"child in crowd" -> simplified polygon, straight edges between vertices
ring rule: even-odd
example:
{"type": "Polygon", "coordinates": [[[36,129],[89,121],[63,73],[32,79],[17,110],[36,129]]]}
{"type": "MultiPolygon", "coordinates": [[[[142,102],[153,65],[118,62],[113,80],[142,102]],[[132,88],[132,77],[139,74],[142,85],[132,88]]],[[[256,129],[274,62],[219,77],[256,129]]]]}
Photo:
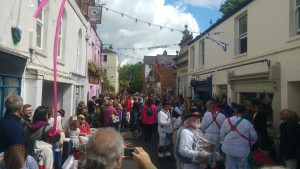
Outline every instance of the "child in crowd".
{"type": "Polygon", "coordinates": [[[122,121],[124,129],[124,132],[127,132],[129,130],[130,118],[130,113],[128,109],[128,108],[123,109],[126,111],[123,112],[125,116],[125,120],[122,121]]]}
{"type": "Polygon", "coordinates": [[[53,168],[54,160],[52,148],[52,144],[53,144],[59,141],[61,136],[60,137],[60,133],[56,133],[55,135],[51,136],[50,133],[51,130],[47,130],[49,131],[45,131],[42,135],[42,141],[36,140],[34,150],[34,156],[38,164],[39,168],[40,169],[51,169],[53,168]]]}
{"type": "Polygon", "coordinates": [[[15,144],[13,145],[12,145],[7,149],[3,155],[4,155],[4,159],[0,154],[0,169],[39,169],[38,165],[36,161],[32,156],[28,155],[27,154],[27,153],[24,146],[19,144],[15,144]]]}
{"type": "Polygon", "coordinates": [[[79,140],[80,128],[79,130],[78,125],[77,116],[74,116],[70,122],[70,130],[67,132],[69,132],[69,136],[72,143],[73,143],[73,147],[75,148],[79,146],[79,140]]]}

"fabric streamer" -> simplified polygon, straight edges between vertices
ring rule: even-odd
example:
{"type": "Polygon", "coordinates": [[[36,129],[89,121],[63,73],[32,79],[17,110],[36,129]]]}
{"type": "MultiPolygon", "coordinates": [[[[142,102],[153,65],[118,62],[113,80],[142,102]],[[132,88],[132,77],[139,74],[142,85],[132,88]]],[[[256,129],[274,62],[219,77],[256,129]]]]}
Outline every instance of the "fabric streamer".
{"type": "Polygon", "coordinates": [[[158,70],[156,64],[154,62],[154,66],[156,71],[159,76],[159,77],[163,77],[162,76],[158,70]]]}
{"type": "Polygon", "coordinates": [[[209,36],[208,36],[205,38],[214,42],[223,48],[224,52],[228,51],[227,50],[227,45],[230,45],[223,42],[220,42],[214,39],[209,36]]]}
{"type": "Polygon", "coordinates": [[[170,45],[160,45],[162,46],[158,46],[148,47],[148,50],[151,50],[161,48],[166,48],[170,45]]]}
{"type": "Polygon", "coordinates": [[[48,0],[41,0],[40,3],[40,4],[35,13],[33,17],[36,19],[37,19],[44,6],[48,3],[48,0]]]}
{"type": "MultiPolygon", "coordinates": [[[[49,133],[50,136],[52,136],[58,133],[62,131],[56,130],[57,120],[57,114],[58,116],[57,109],[57,60],[58,44],[58,40],[59,32],[61,21],[62,16],[66,0],[62,0],[62,1],[57,19],[55,36],[54,40],[53,57],[53,67],[54,85],[54,121],[53,128],[49,133]]],[[[42,0],[37,10],[34,15],[34,17],[36,20],[45,5],[48,3],[48,0],[42,0]]]]}

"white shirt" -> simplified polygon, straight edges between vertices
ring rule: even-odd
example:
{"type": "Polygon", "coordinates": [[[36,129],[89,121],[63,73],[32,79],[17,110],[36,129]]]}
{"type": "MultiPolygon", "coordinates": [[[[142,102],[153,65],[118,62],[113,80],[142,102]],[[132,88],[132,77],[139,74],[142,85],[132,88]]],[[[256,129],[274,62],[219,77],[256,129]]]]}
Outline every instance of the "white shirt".
{"type": "Polygon", "coordinates": [[[159,126],[157,127],[159,127],[159,131],[162,131],[167,133],[171,133],[173,132],[172,119],[169,112],[167,112],[163,109],[161,109],[158,114],[158,122],[159,126]]]}
{"type": "Polygon", "coordinates": [[[207,133],[218,134],[220,133],[220,129],[223,123],[226,119],[225,115],[217,111],[215,115],[216,117],[216,122],[214,120],[213,122],[213,117],[211,112],[207,111],[205,113],[201,122],[201,131],[207,133]],[[215,123],[217,122],[219,124],[219,128],[218,125],[215,123]]]}
{"type": "MultiPolygon", "coordinates": [[[[230,131],[231,127],[227,120],[225,120],[221,128],[220,133],[221,142],[223,142],[222,151],[227,154],[232,156],[239,157],[244,157],[248,156],[250,150],[249,141],[244,138],[241,136],[235,131],[230,131]],[[226,136],[224,135],[228,132],[226,136]]],[[[254,129],[252,124],[247,120],[243,119],[236,128],[243,135],[251,140],[251,144],[254,144],[257,140],[257,135],[254,129]]],[[[233,125],[242,117],[233,116],[234,117],[230,117],[230,121],[233,125]]]]}

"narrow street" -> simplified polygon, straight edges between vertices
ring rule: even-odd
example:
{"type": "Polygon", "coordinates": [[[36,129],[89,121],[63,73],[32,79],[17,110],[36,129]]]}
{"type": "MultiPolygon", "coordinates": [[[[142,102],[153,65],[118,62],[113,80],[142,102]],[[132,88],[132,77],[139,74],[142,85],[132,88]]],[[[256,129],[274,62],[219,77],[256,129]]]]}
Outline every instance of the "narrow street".
{"type": "MultiPolygon", "coordinates": [[[[144,135],[142,134],[139,138],[135,139],[133,138],[131,133],[129,132],[121,134],[124,136],[125,141],[126,143],[126,141],[131,143],[131,146],[129,147],[137,147],[135,146],[143,147],[143,148],[149,155],[151,159],[155,166],[159,169],[174,169],[176,168],[176,164],[175,160],[173,161],[168,161],[166,160],[162,162],[158,161],[157,155],[158,137],[157,129],[156,126],[153,130],[152,140],[150,140],[147,142],[144,141],[144,135]]],[[[137,162],[132,159],[133,158],[126,158],[123,160],[122,169],[137,169],[138,167],[137,162]]]]}

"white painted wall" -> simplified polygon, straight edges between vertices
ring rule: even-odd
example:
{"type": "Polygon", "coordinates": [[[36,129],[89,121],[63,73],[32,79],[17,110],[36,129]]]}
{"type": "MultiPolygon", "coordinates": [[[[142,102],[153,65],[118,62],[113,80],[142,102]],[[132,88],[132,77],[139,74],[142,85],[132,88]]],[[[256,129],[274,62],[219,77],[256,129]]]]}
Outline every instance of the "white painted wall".
{"type": "Polygon", "coordinates": [[[118,57],[117,53],[104,53],[102,54],[107,55],[107,62],[103,62],[103,65],[104,69],[107,69],[107,75],[108,79],[113,86],[115,87],[115,91],[118,92],[119,90],[119,77],[118,66],[119,64],[118,57]]]}

